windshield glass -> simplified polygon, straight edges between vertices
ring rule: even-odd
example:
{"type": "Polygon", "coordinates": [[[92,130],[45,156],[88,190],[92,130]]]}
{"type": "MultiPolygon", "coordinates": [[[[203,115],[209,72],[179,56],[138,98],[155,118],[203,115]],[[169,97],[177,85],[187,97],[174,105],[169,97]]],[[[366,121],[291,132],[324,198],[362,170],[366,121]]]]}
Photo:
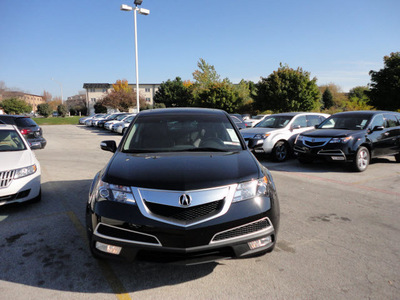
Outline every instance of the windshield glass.
{"type": "Polygon", "coordinates": [[[121,121],[122,120],[128,116],[124,114],[120,115],[118,115],[115,120],[121,121]]]}
{"type": "Polygon", "coordinates": [[[257,124],[255,127],[262,128],[284,128],[290,121],[293,117],[294,116],[269,116],[257,124]]]}
{"type": "Polygon", "coordinates": [[[225,152],[242,150],[240,140],[233,126],[225,115],[191,115],[165,115],[143,116],[139,117],[135,122],[122,146],[122,152],[140,153],[157,152],[201,151],[220,151],[225,152]]]}
{"type": "Polygon", "coordinates": [[[320,124],[317,128],[320,129],[335,129],[356,130],[361,130],[366,128],[370,120],[371,116],[367,115],[339,115],[337,116],[332,116],[327,119],[320,124]]]}
{"type": "Polygon", "coordinates": [[[26,150],[25,144],[24,143],[21,138],[16,131],[12,130],[0,130],[0,152],[9,151],[17,151],[26,150]]]}

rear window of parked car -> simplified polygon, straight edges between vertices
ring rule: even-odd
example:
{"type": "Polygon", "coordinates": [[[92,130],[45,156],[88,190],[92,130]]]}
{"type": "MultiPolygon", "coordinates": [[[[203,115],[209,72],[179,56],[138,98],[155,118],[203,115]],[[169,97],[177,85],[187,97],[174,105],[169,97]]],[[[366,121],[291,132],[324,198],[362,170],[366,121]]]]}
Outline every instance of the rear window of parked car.
{"type": "Polygon", "coordinates": [[[16,125],[19,127],[34,127],[38,125],[32,120],[33,119],[28,118],[17,118],[15,121],[16,125]]]}

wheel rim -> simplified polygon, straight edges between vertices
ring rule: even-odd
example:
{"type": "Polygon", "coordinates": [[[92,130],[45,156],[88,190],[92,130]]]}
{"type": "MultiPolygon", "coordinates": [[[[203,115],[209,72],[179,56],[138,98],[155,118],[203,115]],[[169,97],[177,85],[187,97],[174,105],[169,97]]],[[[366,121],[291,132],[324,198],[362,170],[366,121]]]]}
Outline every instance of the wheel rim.
{"type": "Polygon", "coordinates": [[[276,150],[276,156],[278,160],[283,160],[285,159],[287,154],[287,150],[284,144],[283,144],[279,146],[278,146],[276,150]]]}
{"type": "Polygon", "coordinates": [[[363,170],[368,166],[368,162],[369,158],[368,157],[368,152],[364,149],[360,151],[359,150],[358,157],[357,161],[359,169],[363,170]]]}

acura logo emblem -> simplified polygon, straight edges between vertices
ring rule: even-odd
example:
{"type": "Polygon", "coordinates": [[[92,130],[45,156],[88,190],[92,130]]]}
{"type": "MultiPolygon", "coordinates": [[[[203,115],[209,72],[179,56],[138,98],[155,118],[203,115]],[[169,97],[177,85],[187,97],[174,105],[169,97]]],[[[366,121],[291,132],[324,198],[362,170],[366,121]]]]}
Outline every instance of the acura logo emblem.
{"type": "Polygon", "coordinates": [[[182,206],[188,206],[190,205],[192,200],[190,196],[185,194],[182,194],[179,199],[179,204],[182,206]]]}

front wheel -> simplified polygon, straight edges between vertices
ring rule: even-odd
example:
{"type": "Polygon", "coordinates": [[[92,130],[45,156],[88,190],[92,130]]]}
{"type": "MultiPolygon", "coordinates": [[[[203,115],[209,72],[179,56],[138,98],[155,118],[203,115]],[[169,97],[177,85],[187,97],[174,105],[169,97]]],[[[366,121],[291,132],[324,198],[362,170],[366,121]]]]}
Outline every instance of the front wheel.
{"type": "Polygon", "coordinates": [[[362,172],[366,170],[369,164],[370,160],[370,155],[369,151],[366,147],[362,146],[358,149],[354,162],[353,161],[353,166],[354,170],[358,172],[362,172]]]}
{"type": "Polygon", "coordinates": [[[272,152],[274,160],[281,162],[287,159],[289,152],[289,147],[286,142],[282,141],[280,141],[275,144],[275,145],[272,152]]]}

